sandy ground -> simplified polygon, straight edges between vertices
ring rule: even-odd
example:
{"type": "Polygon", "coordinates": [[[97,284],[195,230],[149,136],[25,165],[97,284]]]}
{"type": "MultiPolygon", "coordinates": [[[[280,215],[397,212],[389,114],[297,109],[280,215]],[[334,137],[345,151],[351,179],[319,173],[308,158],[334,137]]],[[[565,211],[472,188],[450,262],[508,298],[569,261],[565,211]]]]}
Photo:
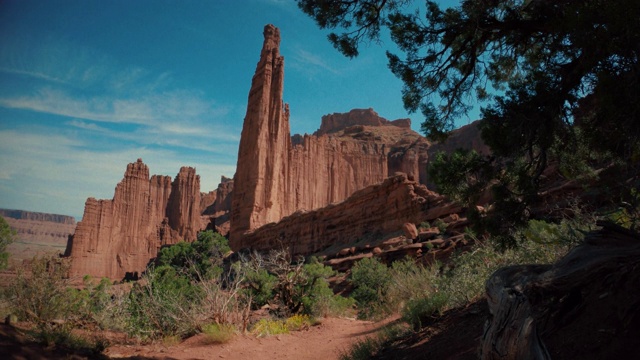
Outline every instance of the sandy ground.
{"type": "Polygon", "coordinates": [[[198,335],[185,340],[180,344],[168,346],[162,344],[140,345],[118,345],[108,348],[105,354],[111,358],[133,357],[137,356],[145,358],[170,359],[227,359],[231,360],[240,359],[338,359],[340,352],[346,349],[358,339],[374,334],[384,323],[377,323],[347,319],[331,318],[324,318],[320,324],[304,330],[269,337],[257,338],[251,335],[238,335],[228,343],[224,344],[206,345],[204,335],[198,335]]]}

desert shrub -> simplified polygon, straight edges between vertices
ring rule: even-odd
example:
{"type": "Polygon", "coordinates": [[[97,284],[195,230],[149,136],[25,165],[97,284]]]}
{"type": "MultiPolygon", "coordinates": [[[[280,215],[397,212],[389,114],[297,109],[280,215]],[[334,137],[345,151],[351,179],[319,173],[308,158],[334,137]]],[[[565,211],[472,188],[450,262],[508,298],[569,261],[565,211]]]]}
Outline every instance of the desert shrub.
{"type": "Polygon", "coordinates": [[[129,295],[128,310],[129,314],[128,325],[128,332],[132,335],[145,339],[150,339],[175,335],[183,337],[195,333],[197,329],[196,309],[200,306],[200,299],[202,298],[201,289],[192,283],[188,277],[179,275],[173,267],[168,266],[150,267],[142,280],[134,284],[129,295]]]}
{"type": "Polygon", "coordinates": [[[104,287],[99,286],[77,290],[70,287],[68,277],[69,263],[67,259],[62,259],[52,256],[34,257],[28,267],[19,271],[16,277],[5,290],[4,295],[8,298],[11,312],[20,320],[33,323],[36,327],[29,333],[33,338],[42,343],[60,348],[92,354],[99,354],[106,348],[107,344],[106,340],[99,338],[95,340],[91,340],[72,334],[72,329],[90,324],[95,324],[95,320],[90,315],[92,311],[101,311],[101,307],[106,299],[104,287]]]}
{"type": "Polygon", "coordinates": [[[402,260],[393,262],[390,271],[390,275],[391,279],[386,300],[394,311],[401,309],[405,302],[417,298],[427,296],[437,291],[437,279],[439,275],[440,264],[436,263],[426,267],[416,263],[413,258],[407,258],[402,260]]]}
{"type": "Polygon", "coordinates": [[[74,298],[72,302],[73,304],[73,311],[80,320],[83,326],[96,326],[104,328],[107,322],[106,318],[111,316],[107,310],[110,306],[112,301],[112,294],[110,293],[111,283],[109,279],[105,278],[101,279],[97,284],[94,279],[87,275],[83,279],[84,288],[78,290],[72,294],[74,298]]]}
{"type": "Polygon", "coordinates": [[[285,320],[285,324],[286,328],[290,331],[297,331],[308,328],[314,325],[315,321],[309,315],[295,314],[285,320]]]}
{"type": "Polygon", "coordinates": [[[126,302],[127,311],[126,326],[128,333],[143,339],[165,338],[173,336],[184,337],[195,333],[205,324],[215,323],[221,326],[237,326],[245,330],[248,322],[249,310],[252,295],[242,291],[242,285],[250,275],[242,267],[235,267],[232,272],[223,273],[223,257],[230,250],[226,238],[210,230],[198,234],[197,240],[192,243],[181,242],[161,250],[156,261],[156,265],[148,268],[142,280],[134,284],[126,302]]]}
{"type": "Polygon", "coordinates": [[[17,276],[8,288],[7,294],[10,298],[11,310],[20,320],[34,323],[38,333],[46,343],[60,342],[70,335],[71,330],[77,320],[76,311],[78,305],[74,290],[69,288],[66,277],[69,267],[68,261],[50,256],[51,257],[37,257],[33,259],[28,270],[18,272],[17,276]]]}
{"type": "Polygon", "coordinates": [[[159,253],[156,261],[158,266],[172,266],[179,274],[183,274],[197,281],[216,278],[222,274],[222,262],[224,257],[230,250],[227,239],[218,233],[209,230],[198,233],[196,241],[190,243],[186,242],[180,242],[174,245],[162,248],[159,253]]]}
{"type": "Polygon", "coordinates": [[[300,314],[296,314],[284,319],[279,319],[267,318],[261,319],[253,325],[251,332],[256,336],[261,337],[288,333],[291,331],[298,331],[307,328],[316,324],[316,322],[311,316],[300,314]]]}
{"type": "Polygon", "coordinates": [[[231,273],[227,273],[223,279],[213,279],[201,282],[197,284],[201,291],[202,296],[198,302],[200,305],[197,309],[197,316],[198,322],[208,322],[212,321],[218,324],[225,325],[231,325],[245,331],[248,325],[249,318],[252,302],[251,296],[243,288],[245,273],[241,271],[236,271],[231,273]]]}
{"type": "Polygon", "coordinates": [[[277,282],[277,278],[269,273],[265,268],[247,267],[246,276],[244,281],[246,285],[245,292],[252,298],[254,306],[258,308],[267,304],[274,298],[274,292],[277,282]]]}
{"type": "Polygon", "coordinates": [[[15,241],[17,235],[15,230],[13,230],[2,216],[0,216],[0,270],[6,268],[8,264],[8,259],[9,255],[6,249],[8,245],[15,241]]]}
{"type": "Polygon", "coordinates": [[[326,279],[319,279],[311,289],[307,295],[302,298],[303,309],[303,313],[311,316],[318,317],[335,316],[339,317],[344,316],[352,316],[355,312],[355,300],[350,297],[345,297],[338,294],[334,294],[330,287],[326,279]]]}
{"type": "Polygon", "coordinates": [[[258,337],[262,337],[274,335],[290,333],[287,327],[285,322],[281,320],[273,319],[260,319],[257,323],[253,325],[251,332],[258,337]]]}
{"type": "Polygon", "coordinates": [[[437,227],[441,234],[444,234],[446,231],[448,226],[447,225],[442,219],[436,219],[433,224],[434,227],[437,227]]]}
{"type": "Polygon", "coordinates": [[[478,243],[469,251],[454,255],[443,269],[442,276],[438,277],[436,285],[437,289],[447,295],[447,301],[446,308],[464,305],[483,296],[485,291],[485,283],[490,276],[501,267],[522,264],[551,264],[562,256],[581,239],[584,233],[588,228],[588,222],[577,218],[564,220],[559,223],[551,223],[535,220],[529,222],[528,226],[518,234],[519,241],[518,246],[505,249],[497,242],[478,243]]]}
{"type": "Polygon", "coordinates": [[[341,296],[335,295],[329,286],[327,279],[335,274],[332,268],[325,266],[314,258],[309,261],[309,263],[303,265],[301,281],[296,285],[295,294],[295,300],[301,303],[303,313],[313,316],[326,316],[333,310],[338,310],[344,303],[341,296]]]}
{"type": "Polygon", "coordinates": [[[449,300],[448,298],[448,294],[441,292],[436,292],[423,297],[412,298],[408,301],[402,312],[402,319],[411,325],[415,331],[423,327],[423,325],[441,315],[446,307],[449,300]]]}
{"type": "Polygon", "coordinates": [[[232,339],[236,332],[236,328],[231,324],[218,324],[215,323],[202,326],[202,331],[205,335],[205,344],[220,344],[229,342],[232,339]]]}
{"type": "Polygon", "coordinates": [[[347,350],[342,351],[339,355],[339,360],[367,360],[372,358],[379,350],[383,346],[380,340],[376,338],[372,337],[368,337],[357,341],[347,350]]]}
{"type": "Polygon", "coordinates": [[[368,318],[388,313],[387,304],[387,294],[391,281],[391,277],[389,269],[376,258],[364,258],[356,263],[351,270],[351,276],[350,280],[354,287],[352,295],[358,305],[359,313],[358,315],[363,318],[368,318]]]}
{"type": "Polygon", "coordinates": [[[407,335],[408,333],[407,328],[401,324],[392,323],[383,327],[373,336],[369,336],[355,342],[348,350],[344,350],[339,353],[339,359],[344,360],[358,360],[371,359],[383,348],[387,345],[407,335]]]}
{"type": "Polygon", "coordinates": [[[242,266],[247,268],[245,277],[246,289],[253,299],[255,306],[259,307],[266,304],[271,304],[280,309],[283,316],[299,313],[316,316],[323,316],[333,309],[339,309],[345,305],[345,301],[335,297],[329,286],[327,279],[336,273],[313,258],[306,264],[303,258],[298,258],[293,262],[287,250],[272,250],[265,256],[255,253],[250,258],[242,260],[242,266]]]}

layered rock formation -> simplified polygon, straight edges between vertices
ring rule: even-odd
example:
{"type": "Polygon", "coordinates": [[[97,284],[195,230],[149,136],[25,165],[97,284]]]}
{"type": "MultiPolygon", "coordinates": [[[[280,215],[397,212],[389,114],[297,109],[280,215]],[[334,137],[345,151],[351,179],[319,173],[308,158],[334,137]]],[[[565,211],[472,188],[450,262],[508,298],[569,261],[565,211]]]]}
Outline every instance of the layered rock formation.
{"type": "Polygon", "coordinates": [[[294,254],[312,254],[333,246],[343,246],[360,239],[371,238],[394,232],[401,232],[405,223],[417,223],[434,220],[461,211],[460,207],[447,201],[444,197],[430,191],[424,186],[415,181],[409,180],[405,174],[397,174],[376,185],[369,186],[355,193],[345,201],[311,211],[300,211],[284,218],[280,222],[266,225],[245,234],[235,244],[240,248],[249,248],[260,251],[282,248],[288,248],[294,254]]]}
{"type": "Polygon", "coordinates": [[[230,225],[230,220],[229,216],[231,208],[231,202],[234,185],[233,179],[222,176],[219,184],[216,190],[211,193],[215,196],[209,198],[209,199],[213,198],[209,205],[204,209],[202,213],[208,224],[207,229],[212,229],[225,236],[229,233],[230,225]]]}
{"type": "Polygon", "coordinates": [[[289,128],[289,108],[283,101],[284,60],[279,51],[280,36],[279,30],[271,25],[266,25],[264,33],[264,41],[260,59],[252,82],[239,150],[237,171],[234,180],[234,190],[232,198],[230,240],[233,247],[240,247],[242,234],[278,220],[296,211],[317,209],[345,199],[355,192],[367,186],[380,183],[398,170],[409,174],[409,178],[426,183],[426,168],[428,141],[410,129],[410,119],[389,121],[381,117],[371,109],[358,109],[345,114],[333,114],[323,117],[321,128],[313,135],[295,136],[291,138],[289,128]]]}
{"type": "Polygon", "coordinates": [[[373,126],[380,126],[391,125],[410,130],[411,126],[411,122],[410,119],[400,119],[393,121],[389,121],[379,116],[371,109],[356,109],[346,113],[335,113],[323,116],[322,119],[320,129],[314,134],[318,135],[322,135],[330,133],[334,133],[352,126],[360,125],[373,126]]]}
{"type": "Polygon", "coordinates": [[[76,225],[74,218],[70,216],[17,210],[12,210],[0,209],[0,216],[3,216],[11,228],[15,230],[17,234],[16,241],[8,245],[7,250],[9,254],[9,261],[10,265],[17,265],[36,256],[48,254],[56,254],[63,253],[65,249],[69,235],[73,233],[76,225]]]}
{"type": "Polygon", "coordinates": [[[70,276],[82,276],[86,274],[114,279],[121,279],[129,274],[142,273],[150,259],[156,256],[159,248],[163,245],[176,243],[181,240],[194,241],[197,232],[202,228],[200,213],[200,180],[194,168],[186,167],[181,168],[174,181],[168,176],[149,176],[149,169],[139,158],[137,162],[128,164],[123,180],[117,185],[113,200],[97,200],[91,197],[86,201],[83,219],[78,224],[74,235],[70,238],[65,254],[71,257],[70,276]]]}
{"type": "Polygon", "coordinates": [[[7,218],[22,220],[40,221],[72,225],[76,224],[75,218],[71,216],[56,214],[44,213],[18,210],[4,209],[0,209],[0,216],[7,218]]]}
{"type": "Polygon", "coordinates": [[[264,43],[252,82],[238,153],[238,166],[234,179],[234,190],[232,200],[231,227],[231,237],[270,222],[277,221],[288,212],[285,205],[280,199],[286,188],[287,166],[287,153],[291,145],[289,130],[289,110],[282,100],[282,93],[284,82],[284,59],[280,54],[280,31],[272,25],[267,25],[264,29],[264,43]]]}

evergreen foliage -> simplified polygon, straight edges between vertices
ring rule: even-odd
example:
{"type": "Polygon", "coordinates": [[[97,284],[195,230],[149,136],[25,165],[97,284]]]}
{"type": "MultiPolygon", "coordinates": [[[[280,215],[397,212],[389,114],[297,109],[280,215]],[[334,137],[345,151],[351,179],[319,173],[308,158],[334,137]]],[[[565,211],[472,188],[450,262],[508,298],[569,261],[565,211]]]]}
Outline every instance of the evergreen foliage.
{"type": "Polygon", "coordinates": [[[9,255],[6,250],[8,245],[15,241],[16,237],[16,231],[11,228],[4,218],[0,215],[0,270],[6,268],[8,265],[8,261],[9,255]]]}
{"type": "Polygon", "coordinates": [[[344,30],[329,35],[329,39],[338,50],[349,57],[358,56],[358,46],[364,42],[380,40],[385,28],[402,55],[387,53],[390,70],[405,83],[402,93],[405,108],[411,112],[420,110],[425,119],[421,129],[432,139],[443,139],[454,126],[454,122],[469,110],[475,100],[483,102],[481,127],[483,140],[492,148],[492,156],[452,155],[449,171],[444,165],[433,171],[440,180],[437,185],[445,189],[449,180],[460,192],[456,196],[468,199],[472,190],[481,190],[483,184],[491,187],[496,203],[494,210],[482,225],[507,243],[514,243],[516,229],[525,225],[536,201],[542,175],[550,163],[558,163],[565,175],[595,174],[594,168],[608,168],[618,182],[599,185],[615,203],[629,203],[630,189],[640,187],[640,102],[636,101],[640,93],[640,2],[634,0],[586,1],[504,0],[486,1],[462,0],[457,6],[441,7],[436,1],[426,1],[426,8],[407,0],[381,0],[327,1],[297,0],[299,8],[314,19],[320,28],[344,30]],[[469,186],[462,186],[462,180],[470,180],[469,186]]]}

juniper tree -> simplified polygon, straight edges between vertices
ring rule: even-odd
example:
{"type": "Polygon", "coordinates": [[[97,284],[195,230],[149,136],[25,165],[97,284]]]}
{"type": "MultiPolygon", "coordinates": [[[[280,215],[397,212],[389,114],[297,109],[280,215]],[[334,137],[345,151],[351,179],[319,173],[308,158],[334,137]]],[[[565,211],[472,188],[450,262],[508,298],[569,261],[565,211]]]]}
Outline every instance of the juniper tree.
{"type": "MultiPolygon", "coordinates": [[[[380,40],[382,35],[389,34],[401,54],[387,53],[389,69],[403,81],[402,96],[405,108],[411,112],[421,111],[424,117],[422,131],[432,139],[443,139],[454,127],[454,121],[469,111],[473,102],[479,100],[483,102],[481,127],[483,140],[492,148],[492,154],[482,159],[472,156],[476,170],[482,169],[483,179],[473,178],[474,186],[492,183],[497,203],[491,230],[504,233],[527,220],[530,205],[536,201],[540,178],[552,159],[564,167],[566,176],[579,175],[596,164],[616,164],[620,178],[633,179],[622,193],[631,194],[638,185],[640,154],[640,2],[636,0],[466,0],[445,8],[434,1],[418,2],[403,0],[296,0],[300,9],[314,19],[320,28],[334,30],[327,38],[338,50],[348,57],[358,56],[358,48],[363,43],[380,40]]],[[[468,173],[448,174],[453,181],[462,181],[468,173]]]]}

